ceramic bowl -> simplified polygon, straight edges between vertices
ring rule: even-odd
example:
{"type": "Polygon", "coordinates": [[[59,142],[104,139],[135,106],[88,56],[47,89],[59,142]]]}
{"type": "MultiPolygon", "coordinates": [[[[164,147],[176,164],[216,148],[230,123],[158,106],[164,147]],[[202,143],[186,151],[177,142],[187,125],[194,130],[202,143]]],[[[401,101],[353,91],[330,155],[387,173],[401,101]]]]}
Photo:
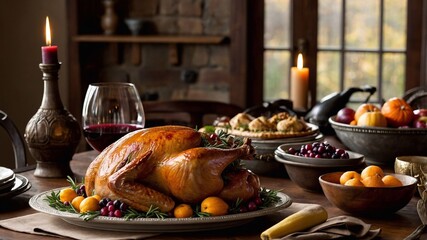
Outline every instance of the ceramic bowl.
{"type": "Polygon", "coordinates": [[[408,204],[416,191],[417,185],[417,179],[408,175],[398,174],[391,174],[398,178],[403,184],[403,186],[397,187],[363,187],[347,186],[339,184],[339,178],[343,172],[332,172],[319,176],[319,181],[325,196],[333,205],[346,212],[356,215],[369,215],[388,214],[396,212],[408,204]]]}
{"type": "Polygon", "coordinates": [[[395,173],[408,175],[416,178],[421,182],[418,186],[418,192],[421,194],[426,189],[425,185],[427,181],[427,156],[399,156],[395,158],[394,169],[395,173]]]}
{"type": "Polygon", "coordinates": [[[346,171],[351,170],[360,171],[367,166],[362,155],[354,153],[354,156],[351,152],[353,158],[347,160],[343,159],[325,159],[307,158],[301,157],[295,162],[295,156],[288,154],[280,154],[280,150],[277,150],[275,156],[276,161],[284,164],[287,174],[292,181],[297,185],[303,189],[307,191],[316,192],[321,192],[322,190],[318,178],[323,174],[331,172],[340,171],[346,171]],[[329,161],[326,163],[322,161],[322,160],[329,161]]]}
{"type": "Polygon", "coordinates": [[[300,149],[302,145],[309,144],[313,142],[308,143],[286,144],[281,145],[276,149],[275,154],[286,160],[287,160],[299,163],[308,164],[313,164],[317,166],[353,166],[358,164],[364,161],[364,156],[358,153],[346,150],[349,155],[349,159],[340,159],[318,158],[313,158],[298,156],[292,154],[288,154],[287,152],[289,148],[300,149]]]}
{"type": "Polygon", "coordinates": [[[386,166],[393,166],[396,156],[413,155],[427,155],[427,147],[424,146],[427,141],[427,129],[413,128],[394,128],[372,127],[366,127],[354,126],[337,122],[335,120],[335,116],[328,119],[330,123],[340,141],[349,149],[352,151],[360,153],[365,156],[367,163],[386,166]]]}
{"type": "Polygon", "coordinates": [[[273,159],[271,162],[271,160],[267,161],[263,160],[251,159],[253,160],[241,160],[241,162],[245,167],[246,168],[250,170],[254,173],[261,176],[278,177],[286,177],[287,175],[285,168],[282,164],[278,162],[273,159]]]}

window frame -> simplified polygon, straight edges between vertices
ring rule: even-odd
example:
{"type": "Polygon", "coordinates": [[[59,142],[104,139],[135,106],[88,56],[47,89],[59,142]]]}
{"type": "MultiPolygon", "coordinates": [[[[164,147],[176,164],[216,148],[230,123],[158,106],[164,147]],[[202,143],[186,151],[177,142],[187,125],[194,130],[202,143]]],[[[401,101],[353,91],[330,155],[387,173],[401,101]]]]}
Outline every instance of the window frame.
{"type": "MultiPolygon", "coordinates": [[[[427,3],[423,4],[423,0],[408,0],[406,56],[405,79],[405,91],[420,86],[427,86],[427,30],[422,29],[427,23],[427,3]]],[[[263,102],[264,60],[264,0],[258,1],[249,1],[248,6],[248,88],[247,102],[249,106],[258,104],[263,102]]],[[[292,0],[291,5],[292,10],[291,17],[291,48],[292,64],[295,66],[300,47],[298,43],[300,39],[305,39],[304,65],[310,69],[310,73],[317,73],[317,38],[318,0],[292,0]]],[[[317,103],[316,98],[316,92],[317,74],[310,74],[309,78],[310,100],[309,105],[313,106],[317,103]]]]}

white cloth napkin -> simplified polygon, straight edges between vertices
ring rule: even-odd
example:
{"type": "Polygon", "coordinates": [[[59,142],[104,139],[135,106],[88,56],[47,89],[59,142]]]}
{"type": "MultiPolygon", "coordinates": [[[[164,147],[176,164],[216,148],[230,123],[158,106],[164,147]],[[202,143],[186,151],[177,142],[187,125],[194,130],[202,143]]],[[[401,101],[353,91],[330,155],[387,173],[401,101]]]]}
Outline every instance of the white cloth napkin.
{"type": "Polygon", "coordinates": [[[128,232],[108,231],[86,228],[73,225],[57,217],[43,213],[37,213],[0,221],[0,226],[14,231],[32,234],[53,236],[56,237],[66,237],[74,239],[111,240],[123,240],[127,239],[131,240],[136,239],[142,239],[158,235],[157,233],[140,233],[128,232]]]}

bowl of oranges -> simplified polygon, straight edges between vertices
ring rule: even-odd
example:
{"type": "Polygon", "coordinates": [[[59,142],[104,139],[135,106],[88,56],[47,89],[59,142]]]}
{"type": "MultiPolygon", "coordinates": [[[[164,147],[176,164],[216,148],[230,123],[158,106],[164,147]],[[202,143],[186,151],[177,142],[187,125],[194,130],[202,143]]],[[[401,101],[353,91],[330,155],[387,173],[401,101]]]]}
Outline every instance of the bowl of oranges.
{"type": "Polygon", "coordinates": [[[334,172],[324,174],[319,177],[319,182],[326,197],[333,205],[346,212],[357,215],[365,215],[388,214],[396,212],[408,204],[416,191],[417,187],[417,179],[411,176],[400,174],[385,174],[381,167],[374,165],[369,165],[360,172],[356,171],[334,172]]]}

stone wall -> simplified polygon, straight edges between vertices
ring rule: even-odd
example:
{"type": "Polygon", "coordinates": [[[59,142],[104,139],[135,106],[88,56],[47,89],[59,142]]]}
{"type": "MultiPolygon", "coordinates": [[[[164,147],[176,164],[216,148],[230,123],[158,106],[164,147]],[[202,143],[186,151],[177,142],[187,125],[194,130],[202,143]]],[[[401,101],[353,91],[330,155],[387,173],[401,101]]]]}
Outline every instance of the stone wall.
{"type": "MultiPolygon", "coordinates": [[[[144,99],[161,100],[178,99],[230,101],[229,93],[230,69],[230,53],[229,44],[178,44],[176,49],[178,50],[178,62],[172,64],[170,60],[171,48],[170,44],[140,44],[141,53],[140,57],[141,62],[135,65],[131,62],[132,44],[121,45],[123,57],[121,62],[106,66],[102,75],[111,78],[123,78],[119,80],[128,80],[136,84],[144,99]]],[[[230,0],[133,0],[129,2],[126,18],[141,18],[145,21],[141,34],[200,36],[207,35],[228,36],[230,32],[230,0]]]]}

